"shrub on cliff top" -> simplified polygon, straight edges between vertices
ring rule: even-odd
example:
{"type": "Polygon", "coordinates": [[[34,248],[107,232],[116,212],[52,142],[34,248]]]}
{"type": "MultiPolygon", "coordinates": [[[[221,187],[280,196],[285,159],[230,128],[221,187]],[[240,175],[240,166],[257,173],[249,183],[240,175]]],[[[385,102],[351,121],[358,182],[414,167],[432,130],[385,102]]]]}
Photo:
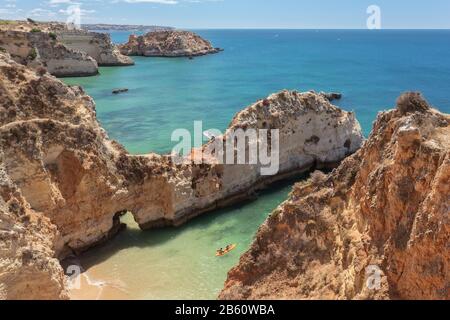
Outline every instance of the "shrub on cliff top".
{"type": "Polygon", "coordinates": [[[34,28],[29,31],[32,33],[37,33],[41,32],[41,30],[37,28],[34,28]]]}
{"type": "Polygon", "coordinates": [[[406,92],[399,97],[397,101],[397,108],[400,112],[401,114],[405,114],[409,112],[417,112],[415,111],[423,112],[430,109],[430,107],[426,100],[423,97],[420,92],[406,92]]]}
{"type": "Polygon", "coordinates": [[[269,99],[264,99],[262,103],[263,103],[263,106],[268,107],[269,107],[271,103],[269,99]]]}
{"type": "Polygon", "coordinates": [[[33,60],[35,60],[37,57],[37,52],[35,48],[32,48],[29,53],[28,55],[28,59],[33,60]]]}
{"type": "Polygon", "coordinates": [[[40,76],[42,76],[46,74],[47,73],[47,69],[45,67],[41,66],[36,69],[36,73],[40,76]]]}
{"type": "Polygon", "coordinates": [[[311,174],[310,179],[311,183],[315,186],[319,186],[320,185],[327,179],[327,175],[320,171],[317,170],[312,173],[311,174]]]}

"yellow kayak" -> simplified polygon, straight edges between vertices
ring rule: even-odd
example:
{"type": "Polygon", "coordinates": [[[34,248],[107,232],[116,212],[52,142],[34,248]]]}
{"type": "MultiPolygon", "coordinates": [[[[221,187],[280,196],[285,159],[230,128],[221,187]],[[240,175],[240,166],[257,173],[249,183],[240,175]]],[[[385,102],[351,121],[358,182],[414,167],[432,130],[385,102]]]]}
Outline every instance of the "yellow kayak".
{"type": "Polygon", "coordinates": [[[218,251],[216,253],[216,257],[220,257],[224,256],[234,250],[237,246],[237,244],[234,244],[230,246],[229,249],[225,250],[221,253],[218,251]]]}

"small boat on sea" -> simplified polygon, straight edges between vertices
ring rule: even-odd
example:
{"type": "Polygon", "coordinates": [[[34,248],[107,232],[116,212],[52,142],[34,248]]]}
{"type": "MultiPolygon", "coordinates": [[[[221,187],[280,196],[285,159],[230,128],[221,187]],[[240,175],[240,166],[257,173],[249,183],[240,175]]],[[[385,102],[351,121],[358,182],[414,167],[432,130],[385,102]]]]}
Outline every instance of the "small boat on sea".
{"type": "Polygon", "coordinates": [[[234,245],[230,245],[227,249],[220,251],[222,250],[217,250],[216,255],[216,257],[221,257],[226,255],[235,249],[236,249],[237,245],[238,244],[232,244],[234,245]]]}

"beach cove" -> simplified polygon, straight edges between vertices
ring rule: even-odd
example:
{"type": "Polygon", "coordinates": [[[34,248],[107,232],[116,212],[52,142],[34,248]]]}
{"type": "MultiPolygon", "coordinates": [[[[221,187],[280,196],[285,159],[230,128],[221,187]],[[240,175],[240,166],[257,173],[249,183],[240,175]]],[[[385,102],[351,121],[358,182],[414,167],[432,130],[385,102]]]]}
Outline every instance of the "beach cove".
{"type": "MultiPolygon", "coordinates": [[[[99,120],[110,136],[123,144],[131,153],[142,154],[150,152],[166,153],[171,150],[170,133],[177,128],[191,128],[194,120],[203,120],[206,127],[224,129],[236,112],[258,99],[285,88],[306,91],[311,89],[342,92],[345,96],[338,104],[347,110],[354,110],[367,135],[378,111],[391,107],[401,91],[414,89],[423,92],[430,102],[439,106],[444,113],[450,110],[445,86],[450,78],[448,59],[450,51],[450,33],[446,31],[386,31],[375,33],[364,31],[227,31],[209,30],[199,32],[226,51],[217,55],[193,59],[135,58],[136,66],[124,68],[101,68],[101,75],[93,78],[65,79],[68,84],[80,84],[96,101],[99,120]],[[126,86],[130,91],[120,96],[112,96],[111,89],[126,86]],[[406,45],[400,39],[415,38],[406,45]]],[[[92,250],[80,257],[80,261],[94,288],[72,293],[73,298],[178,299],[214,299],[223,286],[228,270],[238,262],[240,254],[247,250],[257,229],[273,209],[286,199],[294,180],[286,184],[277,185],[262,193],[256,201],[203,216],[180,228],[140,232],[130,216],[123,218],[130,228],[107,244],[92,250]],[[214,258],[214,250],[229,243],[238,243],[238,249],[223,259],[214,258]]],[[[113,39],[119,40],[124,34],[113,34],[113,39]]]]}

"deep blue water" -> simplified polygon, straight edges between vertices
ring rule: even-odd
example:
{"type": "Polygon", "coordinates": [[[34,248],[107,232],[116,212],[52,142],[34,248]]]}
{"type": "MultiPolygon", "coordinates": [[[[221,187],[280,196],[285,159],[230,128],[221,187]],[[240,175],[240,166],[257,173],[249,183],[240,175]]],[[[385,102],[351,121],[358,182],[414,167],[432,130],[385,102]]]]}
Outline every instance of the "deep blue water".
{"type": "MultiPolygon", "coordinates": [[[[344,93],[344,98],[337,104],[345,109],[355,111],[366,135],[370,132],[372,123],[379,111],[392,108],[397,97],[405,90],[421,91],[430,102],[444,112],[450,112],[450,31],[332,30],[194,30],[217,46],[226,49],[222,53],[194,59],[149,58],[135,57],[136,66],[123,68],[101,68],[101,76],[92,78],[67,79],[69,83],[82,85],[96,99],[99,119],[112,138],[120,140],[132,153],[169,152],[175,144],[170,141],[172,131],[178,128],[192,129],[194,120],[204,120],[205,128],[225,129],[235,113],[257,100],[282,89],[329,91],[336,91],[344,93]],[[111,95],[111,90],[117,87],[125,87],[131,89],[129,93],[118,96],[111,95]]],[[[126,42],[129,34],[125,32],[112,32],[112,39],[118,43],[126,42]]]]}

